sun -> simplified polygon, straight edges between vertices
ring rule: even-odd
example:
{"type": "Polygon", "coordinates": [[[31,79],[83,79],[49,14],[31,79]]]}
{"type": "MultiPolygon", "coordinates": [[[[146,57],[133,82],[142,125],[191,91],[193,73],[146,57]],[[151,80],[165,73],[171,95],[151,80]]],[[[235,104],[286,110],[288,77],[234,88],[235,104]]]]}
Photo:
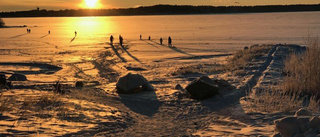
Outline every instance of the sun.
{"type": "Polygon", "coordinates": [[[98,6],[98,0],[84,0],[85,4],[86,7],[89,8],[97,8],[98,6]]]}

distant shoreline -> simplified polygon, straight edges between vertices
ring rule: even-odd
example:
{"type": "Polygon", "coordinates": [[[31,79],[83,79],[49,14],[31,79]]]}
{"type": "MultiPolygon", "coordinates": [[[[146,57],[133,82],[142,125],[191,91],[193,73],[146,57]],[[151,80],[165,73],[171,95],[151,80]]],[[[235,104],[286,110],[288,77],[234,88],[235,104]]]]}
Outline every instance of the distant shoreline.
{"type": "MultiPolygon", "coordinates": [[[[61,17],[59,18],[80,17],[123,17],[128,16],[126,17],[141,16],[176,16],[178,15],[182,16],[195,15],[224,15],[241,14],[252,14],[275,13],[283,13],[306,12],[320,12],[320,10],[318,11],[292,11],[274,12],[255,12],[237,13],[216,13],[198,14],[158,14],[136,15],[104,15],[82,16],[35,16],[37,17],[33,16],[31,17],[31,16],[7,17],[1,17],[0,15],[1,18],[54,18],[61,17]]],[[[20,27],[26,27],[24,26],[17,26],[20,27]]],[[[7,26],[3,28],[8,28],[7,26]]],[[[15,25],[14,27],[16,27],[15,25]]]]}
{"type": "Polygon", "coordinates": [[[24,25],[22,26],[1,26],[0,29],[5,28],[24,28],[29,26],[24,25]]]}
{"type": "Polygon", "coordinates": [[[0,17],[5,18],[31,17],[89,17],[112,16],[144,16],[167,15],[202,15],[225,14],[230,14],[259,13],[263,13],[286,12],[309,12],[320,11],[320,4],[315,4],[311,5],[280,5],[258,6],[221,6],[217,7],[213,6],[201,6],[167,5],[159,5],[144,7],[133,8],[117,9],[82,9],[76,10],[72,9],[60,10],[56,11],[52,10],[36,10],[24,11],[4,12],[0,12],[0,17]]]}

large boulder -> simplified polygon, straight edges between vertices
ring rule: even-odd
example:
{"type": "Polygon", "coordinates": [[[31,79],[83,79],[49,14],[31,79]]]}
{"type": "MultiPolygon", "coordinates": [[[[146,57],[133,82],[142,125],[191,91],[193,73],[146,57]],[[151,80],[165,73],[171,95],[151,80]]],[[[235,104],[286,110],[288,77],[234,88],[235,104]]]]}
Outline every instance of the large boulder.
{"type": "Polygon", "coordinates": [[[300,108],[299,110],[295,112],[295,116],[310,116],[313,114],[311,112],[306,109],[308,108],[300,108]]]}
{"type": "Polygon", "coordinates": [[[201,76],[199,79],[209,84],[214,85],[214,81],[207,76],[201,76]]]}
{"type": "Polygon", "coordinates": [[[143,77],[144,76],[137,74],[133,74],[129,73],[124,76],[120,78],[119,79],[116,85],[117,92],[121,94],[128,94],[137,93],[143,91],[151,91],[155,90],[153,88],[147,80],[147,79],[143,77]]]}
{"type": "Polygon", "coordinates": [[[318,130],[311,128],[303,134],[304,136],[305,137],[317,137],[318,133],[318,130]]]}
{"type": "Polygon", "coordinates": [[[300,134],[300,129],[298,123],[297,117],[286,117],[275,121],[275,127],[276,131],[278,131],[281,135],[283,137],[291,137],[295,135],[300,134]]]}
{"type": "Polygon", "coordinates": [[[298,123],[301,133],[304,133],[305,132],[310,128],[308,124],[310,118],[305,116],[306,117],[298,117],[297,119],[298,123]]]}
{"type": "Polygon", "coordinates": [[[77,88],[81,88],[84,87],[84,82],[82,81],[77,81],[75,84],[76,89],[77,88]]]}
{"type": "Polygon", "coordinates": [[[233,86],[227,81],[223,79],[214,79],[213,81],[214,85],[219,85],[217,86],[221,89],[234,89],[234,86],[233,86]]]}
{"type": "Polygon", "coordinates": [[[183,90],[183,87],[179,84],[177,84],[174,88],[174,89],[179,90],[183,90]]]}
{"type": "Polygon", "coordinates": [[[13,81],[27,81],[27,77],[25,75],[21,74],[12,74],[8,79],[8,80],[13,81]]]}
{"type": "Polygon", "coordinates": [[[312,117],[309,122],[308,125],[309,127],[314,129],[318,131],[320,126],[320,118],[318,117],[312,117]]]}
{"type": "Polygon", "coordinates": [[[214,96],[218,94],[219,94],[219,90],[218,86],[214,85],[211,79],[206,77],[202,77],[200,78],[195,80],[189,84],[186,88],[187,92],[190,94],[191,98],[193,98],[199,100],[203,100],[214,96]]]}

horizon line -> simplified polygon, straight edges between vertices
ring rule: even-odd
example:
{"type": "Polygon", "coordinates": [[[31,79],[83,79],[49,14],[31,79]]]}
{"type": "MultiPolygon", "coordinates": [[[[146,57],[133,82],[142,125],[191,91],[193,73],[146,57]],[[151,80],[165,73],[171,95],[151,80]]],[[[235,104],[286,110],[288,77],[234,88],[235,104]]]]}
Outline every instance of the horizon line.
{"type": "MultiPolygon", "coordinates": [[[[38,8],[29,10],[13,11],[0,11],[2,13],[18,12],[33,11],[58,11],[75,10],[114,10],[129,9],[133,9],[142,8],[158,6],[183,6],[200,7],[259,7],[276,6],[292,6],[315,5],[320,5],[320,3],[316,4],[287,4],[269,5],[235,5],[223,6],[205,5],[187,5],[169,4],[160,4],[145,6],[132,7],[122,8],[88,8],[70,9],[38,9],[40,10],[36,9],[38,8]]],[[[37,5],[36,7],[38,7],[37,5]]]]}

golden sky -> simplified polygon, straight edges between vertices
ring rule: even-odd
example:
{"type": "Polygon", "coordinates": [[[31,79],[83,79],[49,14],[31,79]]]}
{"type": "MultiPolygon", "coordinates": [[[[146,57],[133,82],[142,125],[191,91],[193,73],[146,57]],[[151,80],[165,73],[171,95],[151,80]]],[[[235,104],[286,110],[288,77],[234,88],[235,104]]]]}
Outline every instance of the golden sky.
{"type": "Polygon", "coordinates": [[[219,6],[242,5],[274,5],[297,4],[319,4],[320,0],[0,0],[0,11],[11,11],[28,10],[35,9],[38,5],[42,9],[56,10],[61,9],[70,9],[93,8],[105,9],[112,8],[124,8],[128,7],[147,6],[159,4],[166,4],[189,5],[206,5],[219,6]]]}

